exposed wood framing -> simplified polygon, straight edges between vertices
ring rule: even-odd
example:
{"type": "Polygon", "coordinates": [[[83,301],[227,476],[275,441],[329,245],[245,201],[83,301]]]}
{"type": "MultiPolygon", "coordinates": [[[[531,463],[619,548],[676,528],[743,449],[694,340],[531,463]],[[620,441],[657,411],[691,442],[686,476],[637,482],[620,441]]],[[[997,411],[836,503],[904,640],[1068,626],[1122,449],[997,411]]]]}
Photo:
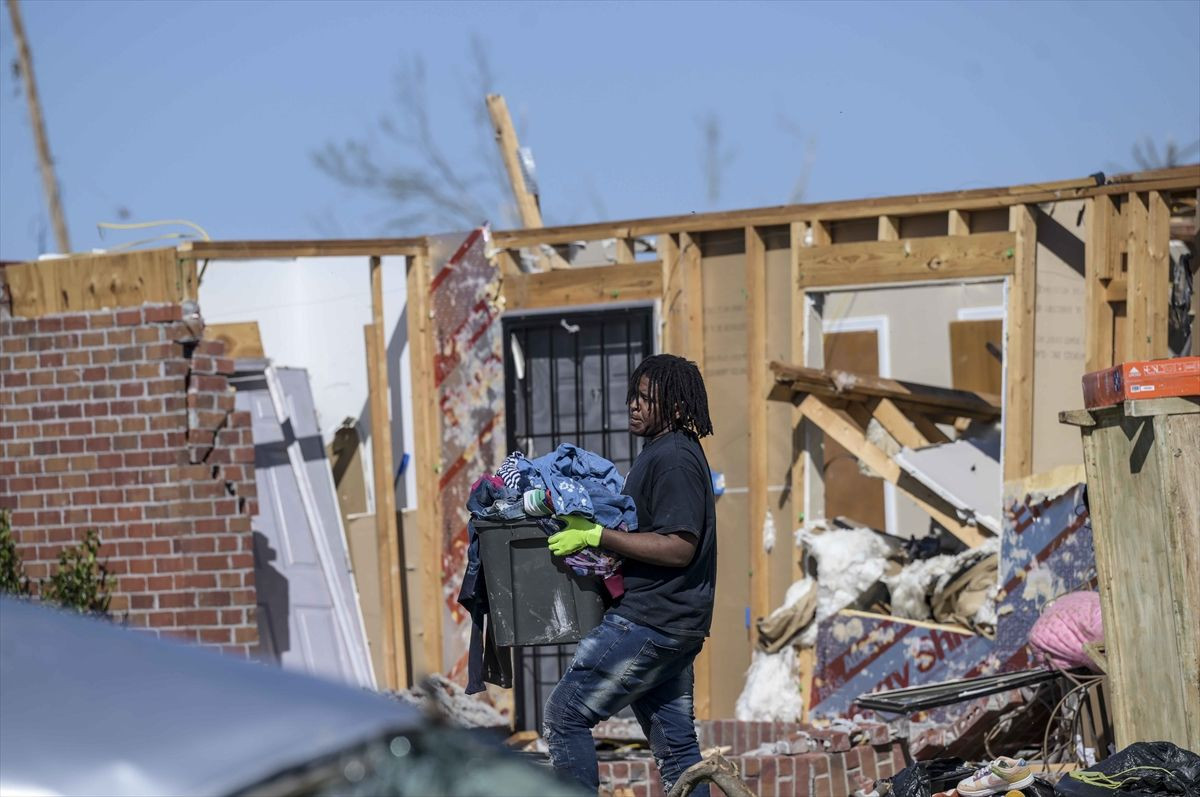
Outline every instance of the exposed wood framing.
{"type": "MultiPolygon", "coordinates": [[[[703,279],[701,268],[701,252],[698,243],[684,232],[677,240],[666,234],[659,235],[660,242],[671,237],[669,248],[673,247],[673,254],[677,259],[675,281],[681,283],[681,306],[674,315],[676,328],[672,335],[680,347],[676,352],[695,362],[703,374],[705,370],[703,279]]],[[[712,643],[705,643],[694,663],[694,706],[697,719],[712,719],[712,643]]],[[[672,292],[664,281],[664,309],[671,300],[672,292]]],[[[700,442],[711,457],[711,436],[700,442]]]]}
{"type": "Polygon", "coordinates": [[[504,249],[497,249],[492,255],[496,262],[502,275],[506,277],[512,275],[518,275],[522,273],[518,260],[518,254],[512,250],[504,249]]]}
{"type": "Polygon", "coordinates": [[[687,331],[686,316],[688,300],[686,294],[686,276],[683,269],[679,253],[679,246],[674,236],[667,233],[658,237],[657,246],[657,253],[662,264],[662,275],[661,338],[663,352],[684,356],[687,346],[687,331]]]}
{"type": "Polygon", "coordinates": [[[441,464],[440,411],[434,374],[434,338],[431,317],[429,257],[420,255],[407,260],[407,317],[413,404],[414,440],[414,465],[416,469],[420,547],[417,580],[420,603],[431,616],[422,624],[421,657],[417,675],[443,672],[441,613],[443,604],[442,572],[443,527],[438,496],[438,483],[441,464]]]}
{"type": "Polygon", "coordinates": [[[881,477],[903,491],[926,513],[969,547],[976,547],[987,540],[988,536],[976,528],[962,524],[956,518],[953,510],[926,488],[907,476],[896,462],[867,439],[865,429],[846,415],[831,406],[828,398],[809,394],[800,404],[800,409],[806,418],[815,424],[829,437],[836,441],[881,477]]]}
{"type": "Polygon", "coordinates": [[[1026,204],[1010,207],[1010,229],[1015,235],[1013,270],[1008,286],[1004,364],[1006,372],[1003,435],[1003,465],[1005,482],[1032,474],[1033,442],[1033,424],[1036,286],[1036,251],[1037,233],[1034,209],[1026,204]]]}
{"type": "Polygon", "coordinates": [[[883,241],[896,241],[900,239],[900,233],[899,218],[891,215],[881,215],[878,219],[878,240],[883,241]]]}
{"type": "Polygon", "coordinates": [[[105,308],[136,307],[144,303],[174,303],[197,298],[196,262],[179,260],[174,249],[152,249],[125,253],[75,255],[68,258],[36,261],[11,265],[5,269],[14,316],[32,318],[48,315],[89,311],[105,308]]]}
{"type": "MultiPolygon", "coordinates": [[[[745,271],[747,335],[747,385],[749,424],[748,480],[748,502],[751,575],[751,601],[752,619],[763,618],[770,612],[770,559],[764,545],[763,530],[768,508],[768,482],[767,405],[765,399],[767,393],[766,338],[767,334],[766,251],[761,231],[754,227],[746,227],[745,232],[745,271]]],[[[752,639],[757,637],[756,623],[751,622],[752,639]]]]}
{"type": "MultiPolygon", "coordinates": [[[[1112,245],[1113,228],[1119,220],[1112,198],[1108,196],[1097,196],[1088,200],[1086,212],[1088,223],[1085,257],[1085,301],[1086,315],[1084,332],[1086,351],[1085,370],[1089,372],[1109,367],[1113,364],[1114,313],[1108,293],[1117,270],[1117,253],[1112,245]]],[[[1124,280],[1122,282],[1120,301],[1124,301],[1124,280]]]]}
{"type": "Polygon", "coordinates": [[[559,269],[540,273],[505,276],[502,287],[506,310],[524,310],[609,303],[656,300],[662,296],[663,264],[659,261],[645,261],[635,263],[584,268],[559,269]]]}
{"type": "Polygon", "coordinates": [[[918,412],[912,412],[906,416],[916,427],[922,436],[932,444],[945,443],[951,440],[935,423],[922,413],[918,412]]]}
{"type": "Polygon", "coordinates": [[[368,382],[374,479],[376,536],[382,606],[385,670],[388,687],[393,690],[406,688],[410,682],[406,633],[406,610],[401,579],[401,554],[393,478],[392,438],[388,396],[389,381],[386,338],[384,319],[381,257],[370,257],[370,274],[373,322],[365,327],[368,362],[368,382]]]}
{"type": "Polygon", "coordinates": [[[910,448],[919,448],[929,445],[934,442],[925,435],[913,420],[890,399],[879,399],[872,411],[872,415],[895,440],[902,446],[910,448]]]}
{"type": "Polygon", "coordinates": [[[1167,334],[1167,320],[1170,288],[1169,241],[1169,209],[1162,192],[1152,191],[1147,194],[1130,193],[1126,205],[1130,211],[1127,243],[1128,281],[1126,304],[1128,319],[1127,358],[1135,360],[1168,357],[1167,334]]]}
{"type": "Polygon", "coordinates": [[[698,243],[690,234],[684,233],[679,236],[679,254],[684,276],[688,357],[698,364],[703,372],[705,366],[706,352],[704,337],[704,311],[702,265],[702,253],[698,243]]]}
{"type": "Polygon", "coordinates": [[[816,246],[801,251],[802,269],[799,284],[802,288],[845,286],[943,279],[962,279],[1005,276],[1012,273],[1015,237],[1010,231],[963,236],[950,236],[816,246]]]}
{"type": "Polygon", "coordinates": [[[615,258],[617,263],[630,263],[635,261],[635,238],[615,238],[615,258]]]}
{"type": "Polygon", "coordinates": [[[226,241],[191,241],[180,244],[177,255],[183,259],[199,260],[210,259],[233,260],[258,259],[288,259],[304,257],[336,257],[414,255],[427,251],[427,238],[380,239],[296,240],[226,241]]]}
{"type": "MultiPolygon", "coordinates": [[[[798,409],[793,407],[790,421],[793,439],[789,469],[789,487],[792,498],[793,516],[788,519],[790,528],[802,523],[804,486],[805,454],[803,418],[798,409]]],[[[790,361],[802,365],[806,362],[804,323],[807,310],[807,296],[805,290],[794,286],[791,291],[790,322],[790,361]]],[[[798,253],[805,244],[807,225],[800,221],[790,224],[790,284],[797,287],[800,282],[800,260],[798,253]]],[[[794,549],[791,554],[791,573],[793,582],[803,576],[802,557],[794,549]]],[[[808,702],[801,680],[802,704],[807,708],[808,702]]]]}
{"type": "Polygon", "coordinates": [[[884,215],[903,216],[960,210],[965,212],[1050,201],[1062,201],[1106,194],[1122,194],[1135,190],[1194,190],[1200,183],[1200,165],[1112,176],[1105,185],[1097,185],[1094,178],[1088,178],[997,188],[798,205],[791,205],[701,214],[691,214],[527,230],[498,231],[493,234],[497,245],[507,247],[558,244],[615,237],[634,237],[672,232],[699,232],[736,229],[748,226],[785,225],[797,220],[818,218],[827,222],[884,215]]]}
{"type": "Polygon", "coordinates": [[[948,214],[948,234],[953,236],[970,235],[970,213],[965,212],[958,209],[951,209],[948,214]]]}

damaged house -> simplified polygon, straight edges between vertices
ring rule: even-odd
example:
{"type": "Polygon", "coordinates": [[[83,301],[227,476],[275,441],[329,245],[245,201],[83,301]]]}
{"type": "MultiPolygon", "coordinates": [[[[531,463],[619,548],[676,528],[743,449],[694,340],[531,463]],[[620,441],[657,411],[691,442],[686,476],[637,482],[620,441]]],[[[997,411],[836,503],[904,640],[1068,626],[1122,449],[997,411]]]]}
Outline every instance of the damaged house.
{"type": "MultiPolygon", "coordinates": [[[[643,356],[662,350],[692,358],[704,371],[716,433],[703,441],[717,487],[720,564],[713,634],[696,663],[696,711],[705,743],[729,748],[759,793],[808,794],[894,773],[905,761],[894,734],[856,702],[864,694],[1029,668],[1028,632],[1049,600],[1097,580],[1079,429],[1059,423],[1059,412],[1078,408],[1081,375],[1118,363],[1196,353],[1196,295],[1172,291],[1171,274],[1193,274],[1199,168],[1195,167],[1010,187],[580,225],[395,240],[188,242],[176,248],[9,264],[0,356],[4,419],[0,501],[10,510],[18,549],[34,575],[88,528],[99,529],[117,585],[114,607],[136,624],[382,689],[402,690],[429,673],[464,681],[471,618],[456,601],[467,546],[465,499],[473,481],[517,449],[538,456],[567,441],[603,454],[625,472],[638,451],[623,406],[628,374],[643,356]]],[[[542,703],[571,658],[569,648],[515,648],[515,689],[487,693],[515,730],[538,729],[542,703]]],[[[1015,688],[912,718],[905,740],[910,753],[944,751],[1023,699],[1015,688]]],[[[653,766],[603,764],[608,789],[654,780],[653,766]]],[[[1109,701],[1130,700],[1114,682],[1109,701]]]]}

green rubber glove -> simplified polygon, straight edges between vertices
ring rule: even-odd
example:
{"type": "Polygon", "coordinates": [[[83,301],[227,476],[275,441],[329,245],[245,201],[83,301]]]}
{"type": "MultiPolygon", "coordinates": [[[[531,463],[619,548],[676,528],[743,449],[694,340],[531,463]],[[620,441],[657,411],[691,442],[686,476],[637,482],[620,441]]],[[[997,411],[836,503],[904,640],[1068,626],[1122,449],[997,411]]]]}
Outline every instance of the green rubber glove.
{"type": "Polygon", "coordinates": [[[552,554],[556,556],[566,556],[574,553],[586,547],[595,547],[599,545],[604,527],[591,520],[578,516],[564,516],[561,518],[567,522],[565,529],[549,537],[549,546],[552,554]]]}

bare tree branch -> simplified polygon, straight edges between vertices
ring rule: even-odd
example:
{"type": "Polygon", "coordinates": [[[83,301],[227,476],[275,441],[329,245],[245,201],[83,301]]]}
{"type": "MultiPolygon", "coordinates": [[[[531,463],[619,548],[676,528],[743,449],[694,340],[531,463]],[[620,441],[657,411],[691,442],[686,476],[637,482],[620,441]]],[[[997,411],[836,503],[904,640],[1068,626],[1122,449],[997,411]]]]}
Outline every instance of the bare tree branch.
{"type": "MultiPolygon", "coordinates": [[[[342,143],[328,142],[311,156],[316,167],[341,184],[384,201],[392,209],[384,227],[395,232],[427,230],[434,226],[445,229],[464,229],[489,220],[507,222],[511,216],[505,199],[507,184],[497,179],[499,166],[492,149],[479,148],[468,158],[446,151],[431,114],[424,61],[418,58],[399,67],[394,82],[395,113],[382,113],[378,121],[378,135],[349,139],[342,143]]],[[[490,128],[483,100],[494,81],[485,45],[479,38],[471,39],[471,73],[466,79],[464,98],[472,124],[480,139],[490,144],[490,128]]]]}

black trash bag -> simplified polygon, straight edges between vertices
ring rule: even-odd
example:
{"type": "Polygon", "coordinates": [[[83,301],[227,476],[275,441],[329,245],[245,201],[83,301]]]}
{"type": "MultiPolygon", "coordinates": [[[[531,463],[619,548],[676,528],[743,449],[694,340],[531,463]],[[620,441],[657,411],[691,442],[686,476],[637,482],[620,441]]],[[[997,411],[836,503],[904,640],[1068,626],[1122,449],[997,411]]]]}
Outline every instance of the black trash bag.
{"type": "Polygon", "coordinates": [[[935,793],[955,788],[960,781],[974,773],[977,768],[967,764],[962,758],[948,757],[921,762],[929,775],[931,791],[935,793]]]}
{"type": "Polygon", "coordinates": [[[1069,773],[1060,780],[1055,788],[1056,797],[1111,797],[1151,795],[1200,795],[1200,756],[1168,742],[1139,742],[1130,746],[1089,768],[1069,773]]]}
{"type": "Polygon", "coordinates": [[[891,779],[891,790],[888,797],[932,797],[931,779],[928,772],[923,763],[914,763],[900,772],[891,779]]]}
{"type": "Polygon", "coordinates": [[[962,758],[948,757],[914,763],[887,781],[891,783],[890,797],[929,797],[932,793],[946,791],[955,787],[957,783],[974,772],[974,768],[968,765],[962,758]]]}

